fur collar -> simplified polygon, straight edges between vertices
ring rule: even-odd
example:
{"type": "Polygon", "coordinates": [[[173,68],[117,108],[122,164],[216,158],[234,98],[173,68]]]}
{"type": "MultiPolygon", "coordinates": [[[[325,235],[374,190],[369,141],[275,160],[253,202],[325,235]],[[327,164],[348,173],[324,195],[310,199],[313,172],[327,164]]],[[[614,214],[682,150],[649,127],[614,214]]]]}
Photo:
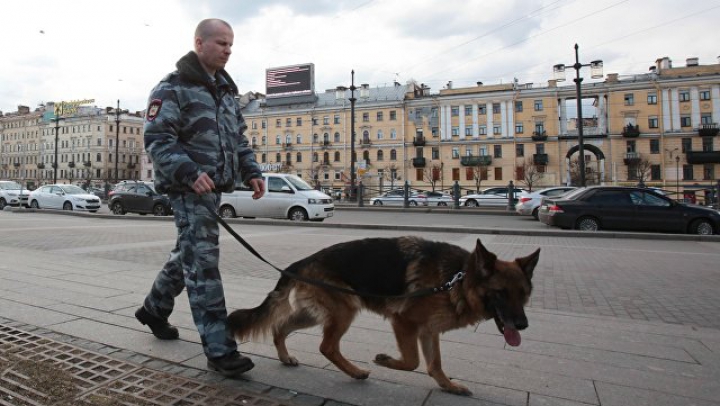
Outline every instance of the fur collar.
{"type": "MultiPolygon", "coordinates": [[[[176,64],[178,71],[182,77],[192,82],[202,84],[210,88],[212,88],[207,72],[202,68],[197,55],[194,51],[191,51],[181,58],[176,64]]],[[[218,89],[226,86],[230,88],[234,94],[238,94],[238,88],[228,73],[224,69],[220,69],[216,73],[215,77],[217,81],[218,89]]]]}

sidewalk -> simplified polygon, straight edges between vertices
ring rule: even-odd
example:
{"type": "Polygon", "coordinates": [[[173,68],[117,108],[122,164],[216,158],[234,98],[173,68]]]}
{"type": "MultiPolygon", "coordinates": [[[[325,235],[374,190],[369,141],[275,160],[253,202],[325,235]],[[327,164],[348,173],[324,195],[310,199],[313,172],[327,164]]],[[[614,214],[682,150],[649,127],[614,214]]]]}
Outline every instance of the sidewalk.
{"type": "MultiPolygon", "coordinates": [[[[151,231],[146,220],[88,220],[77,224],[77,237],[96,242],[102,235],[102,245],[67,250],[54,241],[27,243],[22,246],[0,239],[0,405],[66,404],[32,386],[33,379],[22,378],[22,359],[60,364],[60,369],[75,374],[77,390],[70,393],[79,405],[171,405],[394,405],[422,406],[508,405],[609,406],[632,405],[720,405],[720,333],[718,329],[533,308],[527,310],[530,328],[524,332],[521,347],[508,348],[492,322],[442,335],[443,370],[473,391],[473,397],[459,397],[441,392],[422,365],[414,372],[392,371],[370,363],[376,353],[396,353],[393,335],[386,321],[369,313],[360,315],[342,342],[344,354],[372,373],[366,381],[355,381],[340,372],[319,353],[320,332],[316,329],[297,332],[287,343],[302,365],[296,368],[281,366],[270,341],[241,343],[240,351],[251,356],[257,365],[243,380],[228,380],[205,370],[205,360],[185,299],[179,298],[171,321],[180,327],[180,340],[170,342],[158,341],[132,317],[158,267],[156,262],[112,257],[110,252],[127,250],[135,244],[158,245],[163,252],[172,240],[172,225],[154,221],[151,231]],[[159,233],[153,242],[136,241],[138,228],[159,233]],[[20,387],[28,401],[13,395],[20,387]]],[[[227,296],[234,298],[230,308],[255,306],[275,284],[276,279],[258,276],[260,272],[223,272],[227,296]]],[[[276,240],[271,249],[264,245],[262,253],[271,258],[294,257],[292,224],[247,226],[248,233],[276,240]]],[[[40,215],[0,213],[0,232],[17,233],[9,221],[29,222],[40,215]]],[[[330,239],[343,228],[303,228],[302,233],[325,233],[330,239]]],[[[352,230],[359,237],[379,234],[375,231],[352,230]]],[[[452,234],[452,239],[471,240],[479,236],[452,234]]],[[[717,272],[707,280],[716,281],[715,292],[720,283],[717,272]]],[[[709,243],[717,252],[715,242],[697,242],[698,246],[709,243]]],[[[38,229],[51,227],[38,220],[38,229]]],[[[57,216],[70,224],[73,217],[57,216]]],[[[680,290],[677,295],[693,295],[680,290]]]]}

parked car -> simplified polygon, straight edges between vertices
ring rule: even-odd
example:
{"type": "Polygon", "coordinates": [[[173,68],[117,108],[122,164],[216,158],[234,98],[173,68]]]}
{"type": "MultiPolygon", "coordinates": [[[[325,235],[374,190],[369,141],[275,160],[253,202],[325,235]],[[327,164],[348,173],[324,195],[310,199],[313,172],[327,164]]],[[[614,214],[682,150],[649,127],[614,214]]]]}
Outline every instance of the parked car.
{"type": "Polygon", "coordinates": [[[0,211],[7,205],[12,206],[28,206],[28,197],[31,191],[21,185],[21,184],[14,181],[2,180],[0,183],[0,211]]]}
{"type": "Polygon", "coordinates": [[[543,197],[558,197],[576,189],[576,187],[568,186],[561,186],[557,187],[552,187],[539,190],[532,192],[521,192],[518,198],[518,202],[515,207],[517,213],[523,215],[531,215],[536,219],[538,219],[538,213],[541,201],[543,197]]]}
{"type": "Polygon", "coordinates": [[[31,192],[28,199],[31,208],[40,209],[55,209],[97,212],[100,207],[100,198],[94,195],[88,193],[78,186],[62,184],[55,184],[42,186],[31,192]]]}
{"type": "Polygon", "coordinates": [[[449,194],[437,191],[427,191],[422,193],[427,197],[427,202],[428,206],[448,206],[453,204],[453,197],[449,194]]]}
{"type": "Polygon", "coordinates": [[[151,213],[157,216],[163,216],[171,214],[172,210],[169,198],[165,195],[157,193],[152,182],[140,181],[124,181],[117,184],[113,190],[108,193],[108,207],[115,215],[123,215],[127,213],[137,213],[143,215],[151,213]]]}
{"type": "Polygon", "coordinates": [[[252,198],[253,190],[245,185],[237,185],[233,193],[223,193],[221,198],[220,215],[227,218],[240,217],[256,218],[256,217],[289,219],[295,221],[321,221],[334,215],[333,199],[326,194],[315,189],[302,179],[295,175],[278,173],[271,174],[263,174],[265,185],[265,195],[260,199],[256,200],[252,198]]]}
{"type": "MultiPolygon", "coordinates": [[[[404,205],[404,199],[405,193],[404,189],[393,189],[379,196],[370,199],[370,204],[378,206],[389,205],[397,205],[401,206],[404,205]]],[[[411,206],[428,206],[428,197],[423,193],[419,193],[415,191],[408,191],[408,204],[411,206]]]]}
{"type": "Polygon", "coordinates": [[[720,212],[704,207],[679,203],[649,189],[632,187],[596,186],[576,190],[558,198],[544,198],[539,211],[539,220],[546,224],[563,228],[596,231],[602,229],[612,230],[651,231],[684,233],[708,235],[720,233],[720,212]]]}
{"type": "MultiPolygon", "coordinates": [[[[462,206],[474,207],[485,206],[507,206],[508,202],[508,187],[492,187],[483,190],[479,193],[470,194],[459,197],[459,204],[462,206]]],[[[521,192],[525,192],[525,189],[519,188],[514,188],[515,198],[517,198],[521,192]]]]}

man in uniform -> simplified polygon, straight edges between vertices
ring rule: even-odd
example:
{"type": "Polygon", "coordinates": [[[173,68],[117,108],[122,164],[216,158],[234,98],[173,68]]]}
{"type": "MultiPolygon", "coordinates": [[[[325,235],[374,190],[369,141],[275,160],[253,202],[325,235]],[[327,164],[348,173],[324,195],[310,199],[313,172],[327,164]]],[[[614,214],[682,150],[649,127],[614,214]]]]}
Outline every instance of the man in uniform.
{"type": "Polygon", "coordinates": [[[194,50],[183,57],[176,64],[177,70],[165,77],[153,90],[150,96],[144,129],[145,147],[154,165],[156,190],[170,197],[178,234],[176,245],[167,262],[156,278],[148,296],[135,315],[142,324],[148,325],[157,338],[170,340],[179,338],[178,329],[168,323],[168,318],[174,308],[174,298],[186,288],[194,322],[200,335],[208,367],[228,377],[236,377],[254,366],[252,361],[238,353],[236,341],[226,326],[227,314],[222,283],[219,271],[219,226],[210,209],[217,212],[222,192],[233,192],[237,176],[254,190],[253,198],[260,198],[265,191],[261,171],[243,133],[246,127],[236,98],[238,88],[224,68],[230,56],[234,38],[233,30],[227,22],[217,19],[200,21],[195,33],[194,50]]]}

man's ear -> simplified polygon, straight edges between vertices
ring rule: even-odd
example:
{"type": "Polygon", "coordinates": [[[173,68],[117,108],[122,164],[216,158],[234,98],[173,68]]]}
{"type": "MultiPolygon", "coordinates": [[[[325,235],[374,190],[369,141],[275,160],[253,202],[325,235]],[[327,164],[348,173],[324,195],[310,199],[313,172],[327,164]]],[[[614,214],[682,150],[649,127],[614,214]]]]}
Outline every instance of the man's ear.
{"type": "Polygon", "coordinates": [[[515,260],[520,266],[523,271],[529,280],[532,279],[534,269],[539,261],[540,247],[535,252],[525,257],[519,258],[515,260]]]}

